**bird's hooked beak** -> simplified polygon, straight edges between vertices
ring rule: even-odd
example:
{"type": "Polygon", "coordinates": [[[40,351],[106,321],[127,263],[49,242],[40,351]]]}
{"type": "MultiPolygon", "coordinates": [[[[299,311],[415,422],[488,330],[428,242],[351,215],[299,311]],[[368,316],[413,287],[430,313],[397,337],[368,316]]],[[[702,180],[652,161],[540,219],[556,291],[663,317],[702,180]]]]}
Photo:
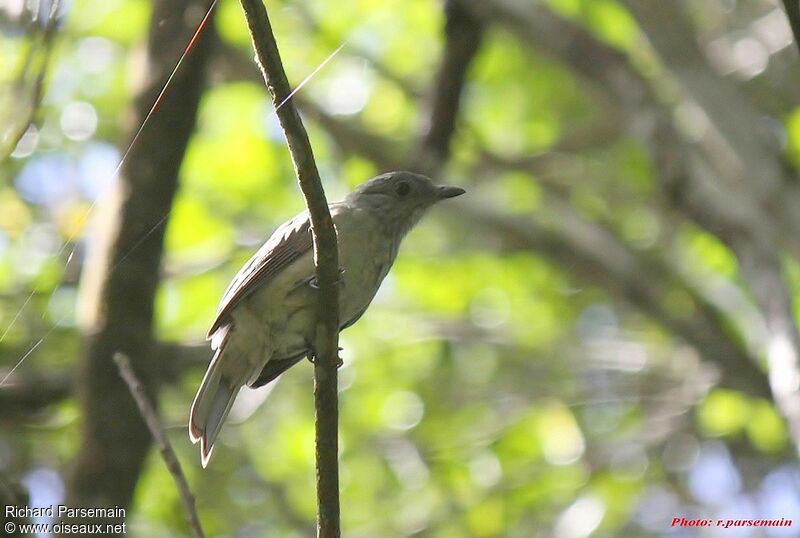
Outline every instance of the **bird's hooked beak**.
{"type": "Polygon", "coordinates": [[[438,198],[441,200],[456,197],[461,195],[467,192],[462,188],[454,186],[437,186],[438,194],[438,198]]]}

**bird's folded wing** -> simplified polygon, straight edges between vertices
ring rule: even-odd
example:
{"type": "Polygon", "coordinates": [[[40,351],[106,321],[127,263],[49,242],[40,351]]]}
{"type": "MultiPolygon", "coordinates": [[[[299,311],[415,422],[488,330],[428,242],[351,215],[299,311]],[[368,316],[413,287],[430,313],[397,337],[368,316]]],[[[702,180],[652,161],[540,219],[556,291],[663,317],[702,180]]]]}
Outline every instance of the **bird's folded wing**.
{"type": "Polygon", "coordinates": [[[313,240],[310,231],[310,223],[307,212],[303,212],[279,227],[266,242],[241,269],[230,283],[221,300],[218,307],[216,317],[208,333],[208,339],[221,327],[228,322],[229,315],[238,303],[269,281],[296,260],[313,248],[313,240]]]}

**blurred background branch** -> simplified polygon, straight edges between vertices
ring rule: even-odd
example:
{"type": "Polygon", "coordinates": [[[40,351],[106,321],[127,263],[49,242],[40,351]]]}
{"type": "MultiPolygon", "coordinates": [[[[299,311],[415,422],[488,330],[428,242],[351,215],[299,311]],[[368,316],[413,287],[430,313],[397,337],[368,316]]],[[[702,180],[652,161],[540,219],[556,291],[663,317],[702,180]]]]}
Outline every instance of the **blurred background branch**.
{"type": "Polygon", "coordinates": [[[800,50],[800,39],[797,38],[800,36],[800,3],[796,0],[783,0],[787,16],[791,26],[793,34],[795,38],[795,42],[800,50]]]}
{"type": "MultiPolygon", "coordinates": [[[[112,506],[129,507],[151,442],[151,436],[112,359],[114,353],[121,352],[127,356],[148,397],[154,401],[158,383],[153,342],[153,317],[155,293],[159,280],[166,220],[178,185],[178,173],[185,149],[195,124],[195,116],[204,83],[206,59],[213,40],[213,27],[208,27],[172,81],[170,90],[153,115],[147,118],[152,106],[209,4],[205,1],[188,0],[184,3],[158,2],[154,3],[147,49],[147,64],[141,89],[136,97],[126,140],[135,140],[120,170],[120,177],[109,200],[104,203],[96,218],[100,220],[94,245],[83,271],[79,309],[81,329],[86,338],[85,349],[76,377],[82,413],[81,443],[67,486],[66,503],[73,507],[112,506]],[[148,123],[137,140],[136,134],[146,117],[148,123]]],[[[83,518],[82,523],[98,523],[97,518],[83,518]]]]}
{"type": "Polygon", "coordinates": [[[3,126],[0,136],[0,163],[7,160],[15,150],[33,122],[42,100],[45,87],[45,79],[50,69],[50,61],[61,15],[61,4],[59,0],[52,0],[47,7],[47,17],[42,24],[37,20],[29,22],[28,27],[32,42],[22,61],[17,77],[0,98],[0,122],[3,126]]]}

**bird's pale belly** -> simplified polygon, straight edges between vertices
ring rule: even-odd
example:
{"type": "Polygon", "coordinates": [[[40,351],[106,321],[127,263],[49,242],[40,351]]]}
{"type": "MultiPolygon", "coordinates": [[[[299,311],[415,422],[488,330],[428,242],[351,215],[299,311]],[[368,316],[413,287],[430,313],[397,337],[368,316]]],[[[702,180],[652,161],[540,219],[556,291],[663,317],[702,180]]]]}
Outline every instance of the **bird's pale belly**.
{"type": "MultiPolygon", "coordinates": [[[[251,308],[261,313],[262,328],[268,342],[263,359],[283,359],[293,357],[308,350],[314,339],[318,291],[312,284],[314,272],[313,262],[310,254],[299,259],[275,280],[250,298],[251,308]],[[279,294],[277,290],[290,290],[284,294],[279,294]]],[[[339,225],[339,263],[343,270],[339,291],[340,326],[348,325],[365,310],[374,297],[394,258],[392,248],[376,238],[368,222],[361,222],[362,228],[355,228],[350,224],[345,231],[339,225]]]]}

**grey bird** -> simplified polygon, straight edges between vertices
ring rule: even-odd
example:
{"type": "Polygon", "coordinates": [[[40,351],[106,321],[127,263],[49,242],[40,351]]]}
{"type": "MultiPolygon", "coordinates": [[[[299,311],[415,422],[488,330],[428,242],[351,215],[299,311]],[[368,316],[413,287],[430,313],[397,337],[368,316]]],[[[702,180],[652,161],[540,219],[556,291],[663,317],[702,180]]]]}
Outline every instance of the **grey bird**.
{"type": "MultiPolygon", "coordinates": [[[[306,210],[279,227],[231,281],[219,304],[215,319],[207,335],[215,352],[192,403],[189,420],[189,436],[193,443],[200,442],[202,466],[207,466],[215,441],[241,387],[245,385],[254,388],[267,384],[306,356],[313,355],[312,343],[315,335],[316,287],[309,216],[306,210]]],[[[337,236],[341,270],[339,299],[340,331],[355,323],[365,312],[396,257],[401,240],[431,206],[442,200],[464,194],[464,189],[452,186],[438,186],[425,176],[403,171],[382,174],[361,184],[342,201],[329,205],[337,236]]]]}

